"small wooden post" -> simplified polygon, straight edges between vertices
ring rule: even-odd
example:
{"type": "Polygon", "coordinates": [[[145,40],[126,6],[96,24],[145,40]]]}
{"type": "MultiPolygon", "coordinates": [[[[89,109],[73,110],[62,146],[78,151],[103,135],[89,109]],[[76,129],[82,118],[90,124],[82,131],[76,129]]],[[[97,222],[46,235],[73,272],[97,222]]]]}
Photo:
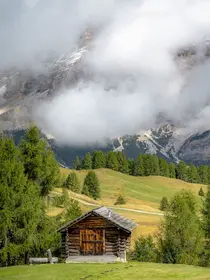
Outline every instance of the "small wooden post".
{"type": "Polygon", "coordinates": [[[50,249],[47,250],[48,257],[48,261],[51,265],[52,263],[53,265],[52,254],[50,249]]]}

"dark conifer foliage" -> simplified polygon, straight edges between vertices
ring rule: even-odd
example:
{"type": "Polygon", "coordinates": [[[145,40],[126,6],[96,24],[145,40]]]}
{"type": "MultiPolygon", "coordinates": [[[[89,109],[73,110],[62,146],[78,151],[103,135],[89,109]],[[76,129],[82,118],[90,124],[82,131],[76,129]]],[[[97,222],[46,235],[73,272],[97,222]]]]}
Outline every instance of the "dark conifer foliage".
{"type": "MultiPolygon", "coordinates": [[[[165,159],[161,158],[156,155],[138,155],[136,159],[127,159],[125,153],[121,152],[117,152],[111,151],[107,153],[103,153],[102,151],[94,151],[91,156],[88,152],[82,160],[82,169],[93,169],[106,168],[126,174],[137,176],[162,176],[172,178],[176,178],[187,182],[194,183],[199,183],[207,185],[210,184],[210,166],[202,166],[196,167],[191,163],[188,167],[184,161],[180,161],[177,165],[174,163],[168,163],[165,159]]],[[[75,160],[74,168],[79,170],[79,159],[78,156],[75,160]]]]}

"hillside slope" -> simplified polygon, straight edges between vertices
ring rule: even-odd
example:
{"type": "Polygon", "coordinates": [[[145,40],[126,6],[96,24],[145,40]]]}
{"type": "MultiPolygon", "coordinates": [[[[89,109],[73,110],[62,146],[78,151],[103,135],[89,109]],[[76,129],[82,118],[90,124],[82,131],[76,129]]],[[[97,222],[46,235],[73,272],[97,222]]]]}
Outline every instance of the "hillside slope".
{"type": "MultiPolygon", "coordinates": [[[[193,184],[185,182],[180,180],[174,179],[158,176],[140,177],[136,177],[124,174],[107,169],[100,169],[95,171],[99,179],[101,188],[101,200],[95,201],[92,202],[102,205],[113,206],[120,192],[125,196],[127,201],[126,205],[122,207],[143,210],[153,212],[158,212],[160,200],[165,196],[170,199],[176,192],[184,189],[191,190],[196,196],[199,203],[201,200],[197,193],[202,185],[198,184],[193,184]]],[[[76,171],[81,183],[81,185],[88,171],[86,170],[82,170],[80,171],[76,171]]],[[[66,169],[61,169],[62,172],[66,177],[70,170],[66,169]]]]}
{"type": "MultiPolygon", "coordinates": [[[[192,184],[184,182],[180,180],[167,178],[159,176],[141,177],[135,177],[117,172],[107,169],[100,169],[95,171],[100,181],[101,187],[101,200],[96,201],[86,196],[80,194],[76,194],[69,191],[69,196],[79,201],[81,208],[84,213],[98,206],[103,205],[112,207],[114,211],[126,217],[135,221],[139,225],[135,231],[133,232],[132,245],[134,244],[134,240],[140,235],[145,235],[152,234],[156,232],[160,223],[163,218],[161,211],[159,209],[159,204],[162,197],[165,196],[170,199],[175,193],[183,189],[190,190],[195,194],[198,204],[201,204],[201,199],[198,195],[198,192],[201,186],[200,184],[192,184]],[[126,205],[113,206],[119,193],[123,193],[127,201],[126,205]]],[[[83,181],[88,171],[86,170],[76,171],[82,185],[83,181]]],[[[55,215],[61,212],[63,209],[51,209],[49,215],[55,215]]],[[[61,171],[65,178],[71,170],[62,168],[61,171]]],[[[53,192],[61,193],[61,189],[57,189],[53,192]]],[[[205,190],[206,186],[202,186],[205,190]]]]}

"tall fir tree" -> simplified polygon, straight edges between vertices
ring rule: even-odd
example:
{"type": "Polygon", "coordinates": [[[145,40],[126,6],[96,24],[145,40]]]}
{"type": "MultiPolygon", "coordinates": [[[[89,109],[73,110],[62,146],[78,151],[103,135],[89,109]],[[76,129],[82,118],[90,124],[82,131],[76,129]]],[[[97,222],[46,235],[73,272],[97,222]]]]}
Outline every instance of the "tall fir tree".
{"type": "Polygon", "coordinates": [[[71,172],[67,177],[65,183],[64,182],[64,187],[74,192],[79,193],[80,193],[80,182],[78,177],[76,173],[75,172],[71,172]]]}
{"type": "Polygon", "coordinates": [[[160,175],[159,159],[156,155],[155,155],[153,155],[152,158],[152,175],[157,175],[155,176],[160,175]]]}
{"type": "Polygon", "coordinates": [[[76,170],[80,170],[81,169],[81,165],[80,160],[78,156],[77,155],[73,163],[73,169],[76,170]]]}
{"type": "Polygon", "coordinates": [[[53,153],[47,145],[47,144],[44,140],[40,139],[40,133],[36,126],[32,126],[26,133],[24,139],[21,141],[20,145],[21,159],[23,163],[25,172],[29,180],[40,186],[40,194],[44,196],[48,194],[53,188],[57,186],[60,178],[60,172],[58,163],[56,161],[53,153]]]}
{"type": "Polygon", "coordinates": [[[82,169],[89,170],[93,169],[92,168],[92,158],[90,153],[87,153],[84,157],[82,161],[82,169]]]}
{"type": "Polygon", "coordinates": [[[106,162],[104,153],[101,151],[94,151],[92,155],[92,168],[95,169],[105,168],[106,162]]]}
{"type": "Polygon", "coordinates": [[[169,166],[169,177],[172,178],[176,178],[176,167],[174,163],[170,163],[169,166]]]}
{"type": "Polygon", "coordinates": [[[135,173],[134,170],[135,172],[135,161],[132,159],[128,159],[128,165],[129,175],[133,175],[134,177],[135,173]]]}
{"type": "Polygon", "coordinates": [[[160,176],[170,177],[169,176],[169,166],[165,159],[161,158],[159,160],[160,176]]]}
{"type": "Polygon", "coordinates": [[[188,167],[187,173],[188,171],[188,177],[187,175],[188,179],[188,182],[193,183],[195,183],[199,182],[199,177],[198,172],[196,167],[191,163],[188,167]]]}
{"type": "Polygon", "coordinates": [[[177,178],[184,181],[188,181],[188,168],[184,161],[180,161],[177,167],[177,178]]]}
{"type": "Polygon", "coordinates": [[[144,176],[148,176],[152,175],[153,169],[153,160],[151,155],[143,155],[142,158],[143,158],[143,162],[144,176]]]}
{"type": "Polygon", "coordinates": [[[209,177],[208,172],[208,167],[203,165],[202,165],[198,167],[199,181],[199,183],[206,184],[207,186],[208,182],[208,175],[209,177]]]}
{"type": "Polygon", "coordinates": [[[55,241],[55,237],[54,230],[51,234],[48,230],[49,228],[45,222],[46,218],[43,201],[40,197],[40,190],[38,185],[31,180],[27,180],[27,177],[24,173],[24,167],[20,159],[20,155],[19,151],[15,146],[12,140],[8,139],[0,139],[0,193],[1,191],[0,201],[0,261],[2,265],[13,265],[28,262],[29,255],[36,253],[40,254],[42,249],[46,249],[50,245],[49,242],[55,241]],[[42,229],[41,225],[43,222],[46,224],[42,229]]]}
{"type": "Polygon", "coordinates": [[[128,174],[129,172],[128,160],[127,159],[125,153],[121,152],[117,152],[116,154],[118,162],[118,171],[122,173],[128,174]]]}
{"type": "Polygon", "coordinates": [[[205,196],[204,197],[202,211],[201,210],[202,216],[202,222],[205,235],[205,254],[204,254],[202,262],[203,262],[202,265],[206,266],[210,266],[210,186],[208,186],[207,192],[205,196]]]}
{"type": "Polygon", "coordinates": [[[106,168],[111,169],[115,171],[118,171],[119,166],[117,158],[116,153],[111,151],[112,152],[108,152],[106,155],[106,168]]]}
{"type": "Polygon", "coordinates": [[[194,265],[198,265],[200,261],[200,256],[203,251],[204,247],[204,242],[203,233],[200,220],[197,214],[196,200],[192,193],[184,190],[179,193],[175,195],[170,204],[168,209],[165,213],[165,217],[161,227],[161,230],[158,239],[159,248],[161,259],[164,263],[171,263],[176,264],[180,263],[194,265]]]}
{"type": "Polygon", "coordinates": [[[134,173],[135,176],[144,176],[145,173],[144,172],[143,157],[142,155],[139,155],[136,160],[135,162],[134,173]]]}
{"type": "Polygon", "coordinates": [[[95,172],[93,171],[89,171],[84,180],[83,188],[82,193],[86,195],[88,195],[94,199],[96,199],[95,200],[100,198],[100,183],[95,172]]]}

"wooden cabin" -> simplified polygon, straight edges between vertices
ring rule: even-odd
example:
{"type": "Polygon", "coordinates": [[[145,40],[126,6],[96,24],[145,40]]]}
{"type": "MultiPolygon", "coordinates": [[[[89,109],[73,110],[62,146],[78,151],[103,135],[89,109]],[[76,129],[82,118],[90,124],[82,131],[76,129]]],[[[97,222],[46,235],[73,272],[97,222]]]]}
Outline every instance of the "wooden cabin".
{"type": "Polygon", "coordinates": [[[58,230],[62,236],[62,257],[66,259],[66,262],[88,262],[88,259],[91,263],[95,261],[114,262],[118,261],[125,262],[126,260],[126,252],[130,249],[131,232],[137,226],[135,222],[127,219],[105,207],[101,207],[90,211],[78,218],[66,224],[58,230]]]}

